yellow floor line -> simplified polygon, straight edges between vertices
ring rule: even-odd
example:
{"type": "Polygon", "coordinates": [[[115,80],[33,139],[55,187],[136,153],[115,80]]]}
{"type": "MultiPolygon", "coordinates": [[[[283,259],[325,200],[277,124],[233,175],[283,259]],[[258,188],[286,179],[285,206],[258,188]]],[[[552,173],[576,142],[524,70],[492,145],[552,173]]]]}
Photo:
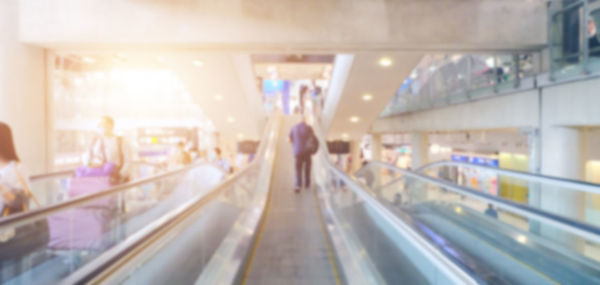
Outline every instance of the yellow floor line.
{"type": "Polygon", "coordinates": [[[321,212],[321,210],[316,191],[316,189],[311,191],[313,195],[316,205],[315,211],[317,211],[317,215],[319,220],[320,226],[327,249],[328,257],[336,283],[336,284],[340,285],[342,283],[337,266],[332,246],[329,241],[326,228],[321,212]]]}
{"type": "Polygon", "coordinates": [[[274,163],[269,183],[269,191],[266,202],[265,206],[265,210],[263,214],[257,235],[257,237],[253,244],[248,264],[244,273],[241,283],[242,285],[246,284],[247,280],[252,268],[253,262],[255,258],[258,247],[262,238],[268,215],[269,215],[270,203],[273,189],[271,189],[275,167],[275,163],[278,155],[276,150],[274,154],[273,163],[274,163]]]}

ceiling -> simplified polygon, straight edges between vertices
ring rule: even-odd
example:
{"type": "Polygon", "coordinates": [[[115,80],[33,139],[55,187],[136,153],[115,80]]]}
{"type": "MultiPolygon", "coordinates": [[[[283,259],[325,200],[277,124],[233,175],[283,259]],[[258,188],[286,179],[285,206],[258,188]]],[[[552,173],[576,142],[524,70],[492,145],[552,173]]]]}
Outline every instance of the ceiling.
{"type": "Polygon", "coordinates": [[[396,91],[423,55],[415,52],[370,52],[337,55],[334,62],[272,62],[268,60],[254,61],[251,55],[197,51],[184,51],[178,50],[169,52],[132,52],[106,51],[70,53],[73,64],[73,69],[97,69],[118,66],[122,68],[159,68],[172,70],[183,83],[193,100],[213,123],[222,137],[233,139],[258,139],[266,119],[263,109],[258,77],[268,78],[276,70],[278,79],[322,79],[331,76],[331,86],[326,98],[326,127],[329,139],[357,139],[367,132],[396,91]],[[378,63],[384,57],[391,62],[391,66],[382,66],[378,63]],[[367,93],[372,96],[367,102],[362,97],[367,93]]]}
{"type": "Polygon", "coordinates": [[[193,103],[199,105],[205,116],[210,119],[221,138],[233,140],[246,139],[258,139],[265,119],[257,83],[254,77],[251,61],[249,55],[195,51],[131,52],[109,51],[89,51],[85,52],[63,52],[65,58],[69,60],[70,70],[74,71],[89,70],[99,70],[116,68],[125,69],[131,68],[156,69],[169,69],[179,78],[190,95],[193,103]]]}
{"type": "Polygon", "coordinates": [[[326,121],[329,139],[340,139],[347,140],[358,139],[367,132],[372,124],[390,101],[397,90],[419,61],[423,54],[416,52],[369,52],[350,55],[337,55],[332,78],[332,86],[326,100],[325,112],[330,112],[326,121]],[[382,66],[378,63],[384,58],[392,64],[388,66],[382,66]],[[342,89],[336,91],[333,87],[339,82],[342,89]],[[366,101],[362,98],[366,94],[370,94],[370,100],[366,101]]]}

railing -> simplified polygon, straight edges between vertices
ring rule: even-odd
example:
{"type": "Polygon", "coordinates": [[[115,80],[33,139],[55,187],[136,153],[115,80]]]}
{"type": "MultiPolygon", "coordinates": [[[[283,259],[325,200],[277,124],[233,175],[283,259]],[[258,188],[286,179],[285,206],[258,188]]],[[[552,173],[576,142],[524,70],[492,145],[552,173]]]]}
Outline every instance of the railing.
{"type": "Polygon", "coordinates": [[[39,278],[45,282],[54,283],[67,276],[94,260],[108,249],[118,246],[136,236],[147,224],[160,218],[171,210],[185,203],[192,197],[201,196],[223,176],[222,172],[213,166],[202,164],[197,164],[152,177],[124,184],[94,193],[73,198],[65,202],[13,215],[0,220],[0,232],[2,236],[0,243],[0,256],[2,270],[12,273],[1,275],[2,283],[9,282],[30,283],[39,278]]]}
{"type": "Polygon", "coordinates": [[[593,183],[577,180],[563,178],[520,171],[513,170],[493,167],[457,161],[449,161],[445,160],[443,161],[439,161],[427,164],[417,169],[416,172],[426,172],[433,168],[444,167],[449,166],[464,167],[472,169],[478,169],[490,171],[513,178],[515,178],[543,184],[547,184],[560,187],[564,189],[564,191],[578,191],[596,194],[600,194],[600,184],[593,183]]]}
{"type": "MultiPolygon", "coordinates": [[[[41,174],[33,175],[29,177],[33,193],[43,206],[53,205],[65,201],[69,198],[67,194],[71,179],[75,173],[75,169],[67,169],[69,170],[64,170],[41,174]]],[[[166,171],[161,164],[155,164],[137,161],[133,161],[131,164],[131,180],[137,180],[149,177],[166,171]],[[147,171],[148,167],[153,168],[152,171],[147,171]]]]}
{"type": "MultiPolygon", "coordinates": [[[[262,216],[268,191],[275,152],[274,146],[278,138],[279,119],[273,119],[266,130],[257,153],[257,159],[237,173],[205,194],[196,197],[148,225],[117,246],[109,250],[65,279],[64,284],[102,283],[106,282],[110,283],[121,282],[126,279],[135,280],[146,274],[156,276],[158,272],[148,272],[145,266],[157,260],[170,264],[161,258],[162,251],[168,251],[168,246],[174,244],[175,237],[179,239],[205,214],[211,213],[210,206],[222,200],[229,200],[236,205],[237,216],[227,224],[228,232],[222,236],[211,233],[203,234],[219,242],[212,248],[206,249],[209,253],[205,254],[206,263],[197,268],[198,283],[206,281],[212,284],[230,284],[239,278],[246,256],[239,256],[240,252],[249,252],[255,231],[262,216]],[[243,196],[240,201],[233,198],[243,196]]],[[[228,222],[218,219],[212,223],[222,224],[228,222]]],[[[195,237],[193,243],[201,242],[202,238],[195,237]]],[[[170,279],[168,282],[177,282],[170,279]]]]}
{"type": "Polygon", "coordinates": [[[380,117],[387,117],[404,113],[439,107],[452,104],[474,100],[503,93],[534,88],[534,82],[533,77],[536,71],[532,53],[473,55],[463,54],[449,54],[441,56],[431,55],[426,55],[415,68],[412,73],[398,90],[392,101],[382,113],[380,117]]]}
{"type": "MultiPolygon", "coordinates": [[[[347,280],[354,280],[356,284],[380,284],[384,282],[394,282],[387,270],[401,271],[405,281],[409,283],[452,284],[478,284],[473,276],[458,266],[433,246],[415,230],[386,208],[368,191],[366,187],[340,170],[330,161],[325,140],[320,137],[321,146],[315,160],[315,175],[321,190],[321,202],[324,206],[323,212],[331,224],[327,227],[334,245],[347,280]],[[364,219],[370,219],[386,238],[395,242],[384,253],[376,250],[371,251],[367,248],[377,241],[357,238],[361,229],[367,226],[364,219]],[[408,258],[413,265],[388,264],[390,253],[397,251],[408,258]],[[349,215],[347,211],[356,211],[364,208],[366,212],[360,211],[361,220],[349,215]],[[377,260],[387,260],[382,262],[377,260]]],[[[319,126],[315,126],[315,133],[321,134],[319,126]]],[[[366,235],[378,235],[378,233],[372,232],[366,235]]]]}
{"type": "MultiPolygon", "coordinates": [[[[511,283],[519,283],[528,282],[537,284],[574,282],[598,282],[597,275],[600,271],[600,256],[594,254],[592,249],[600,245],[600,228],[577,220],[492,195],[480,190],[472,189],[444,180],[431,177],[424,174],[405,170],[385,163],[371,162],[356,173],[370,188],[374,197],[404,221],[421,229],[420,233],[431,238],[438,249],[464,269],[487,282],[501,280],[511,283]],[[550,259],[552,264],[541,262],[550,259]]],[[[537,177],[547,182],[550,177],[537,177]]],[[[572,181],[561,181],[566,184],[572,181]]]]}
{"type": "MultiPolygon", "coordinates": [[[[439,161],[421,167],[418,171],[434,176],[445,173],[444,177],[438,177],[454,183],[498,196],[539,209],[544,209],[558,215],[564,215],[563,209],[548,205],[544,200],[552,199],[556,201],[562,201],[561,195],[582,196],[587,193],[592,194],[600,194],[600,184],[530,173],[454,161],[439,161]],[[460,173],[470,172],[471,170],[484,171],[494,176],[497,185],[491,185],[488,183],[477,183],[477,185],[471,185],[470,181],[461,177],[460,173]]],[[[585,211],[581,211],[581,215],[574,215],[571,211],[571,218],[580,222],[600,226],[600,220],[589,214],[589,208],[586,215],[585,211]]],[[[579,203],[573,202],[579,206],[573,208],[581,207],[585,209],[589,207],[583,198],[579,203]]]]}
{"type": "MultiPolygon", "coordinates": [[[[511,201],[510,200],[458,185],[454,183],[446,181],[403,169],[381,162],[372,162],[368,164],[385,168],[401,174],[401,177],[395,179],[379,188],[380,189],[402,181],[407,177],[417,179],[442,188],[447,189],[461,195],[468,196],[481,201],[495,206],[498,208],[521,215],[530,219],[550,224],[562,230],[578,235],[582,236],[594,242],[600,243],[600,228],[569,218],[557,214],[534,208],[524,204],[511,201]]],[[[546,182],[555,180],[545,176],[538,176],[537,178],[546,182]]],[[[562,182],[572,185],[572,181],[562,180],[562,182]]],[[[582,189],[590,189],[586,187],[582,189]]]]}
{"type": "Polygon", "coordinates": [[[600,2],[593,0],[555,0],[549,2],[548,32],[550,61],[550,79],[554,80],[558,77],[566,77],[575,76],[579,74],[588,74],[595,70],[600,70],[600,43],[599,45],[600,34],[596,31],[600,22],[600,2]]]}

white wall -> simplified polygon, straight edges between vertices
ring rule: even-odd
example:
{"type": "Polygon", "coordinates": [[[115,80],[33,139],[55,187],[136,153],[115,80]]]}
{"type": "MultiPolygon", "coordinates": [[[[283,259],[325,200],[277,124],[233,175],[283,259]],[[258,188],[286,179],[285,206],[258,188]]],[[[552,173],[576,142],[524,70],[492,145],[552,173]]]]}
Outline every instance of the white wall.
{"type": "Polygon", "coordinates": [[[13,130],[17,151],[22,161],[32,174],[47,172],[48,156],[46,141],[46,129],[45,62],[44,49],[27,46],[20,43],[18,37],[18,0],[1,0],[0,5],[0,120],[9,124],[13,130]]]}
{"type": "Polygon", "coordinates": [[[547,87],[543,88],[543,102],[542,100],[544,118],[543,122],[548,125],[555,126],[596,126],[600,125],[600,95],[598,92],[600,89],[600,79],[596,79],[579,81],[547,87]]]}

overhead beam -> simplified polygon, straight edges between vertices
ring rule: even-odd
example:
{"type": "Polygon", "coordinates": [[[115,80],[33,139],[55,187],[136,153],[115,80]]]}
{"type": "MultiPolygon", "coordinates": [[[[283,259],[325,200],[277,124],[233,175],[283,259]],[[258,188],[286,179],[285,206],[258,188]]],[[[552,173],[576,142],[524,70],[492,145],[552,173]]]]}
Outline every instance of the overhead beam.
{"type": "Polygon", "coordinates": [[[443,1],[408,0],[391,1],[387,0],[333,0],[311,1],[277,0],[223,0],[219,1],[161,0],[21,0],[19,14],[21,39],[28,43],[57,48],[121,47],[144,48],[170,47],[216,49],[222,50],[261,51],[347,52],[393,50],[445,51],[450,50],[477,51],[522,50],[539,48],[546,43],[546,1],[449,0],[443,1]]]}

